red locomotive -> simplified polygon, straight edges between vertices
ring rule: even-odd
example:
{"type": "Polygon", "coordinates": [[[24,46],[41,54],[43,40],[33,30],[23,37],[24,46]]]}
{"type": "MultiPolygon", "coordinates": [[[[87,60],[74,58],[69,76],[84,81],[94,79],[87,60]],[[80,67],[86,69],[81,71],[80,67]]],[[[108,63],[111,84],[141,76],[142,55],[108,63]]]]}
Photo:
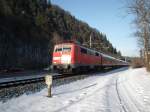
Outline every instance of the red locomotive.
{"type": "Polygon", "coordinates": [[[54,48],[52,63],[52,69],[54,70],[58,70],[64,72],[72,72],[91,69],[100,69],[106,67],[111,67],[126,66],[129,64],[126,62],[115,58],[99,52],[94,50],[92,50],[74,42],[70,41],[71,42],[66,42],[59,44],[55,45],[54,48]]]}

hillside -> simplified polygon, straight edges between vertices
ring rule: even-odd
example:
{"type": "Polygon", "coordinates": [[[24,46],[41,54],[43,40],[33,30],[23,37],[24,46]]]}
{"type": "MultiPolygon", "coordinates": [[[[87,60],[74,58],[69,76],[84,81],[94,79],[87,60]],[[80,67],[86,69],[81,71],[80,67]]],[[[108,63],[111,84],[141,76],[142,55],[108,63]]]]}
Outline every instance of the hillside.
{"type": "Polygon", "coordinates": [[[1,0],[0,3],[0,69],[7,68],[18,68],[31,69],[42,68],[50,65],[51,61],[51,54],[53,50],[53,45],[60,41],[74,39],[81,42],[84,46],[89,46],[89,37],[92,33],[92,41],[98,43],[91,46],[96,49],[105,53],[110,54],[114,56],[121,56],[120,52],[117,51],[107,39],[106,35],[101,33],[97,30],[91,27],[86,23],[82,21],[78,20],[68,12],[55,5],[52,5],[45,0],[1,0]]]}

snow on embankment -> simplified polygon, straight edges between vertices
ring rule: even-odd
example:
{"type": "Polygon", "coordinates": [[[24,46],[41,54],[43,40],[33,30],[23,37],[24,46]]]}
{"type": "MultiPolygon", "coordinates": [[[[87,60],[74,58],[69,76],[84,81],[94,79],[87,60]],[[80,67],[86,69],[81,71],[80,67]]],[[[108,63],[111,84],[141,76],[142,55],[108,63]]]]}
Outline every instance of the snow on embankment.
{"type": "Polygon", "coordinates": [[[120,75],[118,83],[119,82],[120,82],[119,87],[119,92],[124,103],[125,106],[126,104],[126,108],[132,112],[136,111],[137,112],[150,112],[150,73],[147,72],[145,68],[140,68],[138,69],[130,69],[123,75],[125,76],[121,76],[120,75]]]}
{"type": "Polygon", "coordinates": [[[60,112],[58,111],[67,112],[99,112],[103,111],[104,112],[108,110],[115,110],[111,112],[120,112],[120,106],[117,97],[113,98],[112,93],[111,89],[108,88],[112,88],[115,95],[115,89],[113,89],[115,85],[113,80],[114,76],[118,76],[122,71],[127,69],[118,69],[120,70],[115,70],[111,72],[105,73],[103,73],[80,80],[77,81],[69,84],[65,84],[57,87],[52,88],[52,96],[54,97],[50,98],[46,97],[47,93],[47,89],[44,89],[40,92],[33,94],[27,95],[25,94],[17,98],[14,98],[4,103],[0,102],[0,112],[50,112],[60,112]],[[115,107],[111,106],[111,108],[108,104],[108,98],[112,98],[112,100],[109,100],[114,102],[115,107]],[[107,92],[110,90],[111,92],[107,92]],[[114,111],[117,110],[119,111],[114,111]]]}
{"type": "Polygon", "coordinates": [[[150,112],[150,74],[146,72],[147,71],[143,68],[139,69],[130,69],[124,68],[105,73],[103,73],[88,77],[82,80],[80,80],[67,84],[52,88],[52,96],[54,97],[50,98],[46,97],[47,93],[47,89],[44,89],[40,92],[33,94],[27,95],[25,94],[17,98],[14,98],[4,103],[0,102],[0,112],[150,112]]]}

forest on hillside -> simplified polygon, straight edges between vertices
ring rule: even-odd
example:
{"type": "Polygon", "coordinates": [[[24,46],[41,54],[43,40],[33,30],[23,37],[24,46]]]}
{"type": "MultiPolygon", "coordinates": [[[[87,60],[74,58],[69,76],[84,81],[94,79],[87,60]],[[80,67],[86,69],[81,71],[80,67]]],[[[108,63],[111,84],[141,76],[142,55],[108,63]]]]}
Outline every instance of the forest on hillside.
{"type": "Polygon", "coordinates": [[[92,44],[92,48],[116,57],[121,57],[121,53],[115,48],[113,46],[107,39],[106,35],[100,32],[96,29],[91,27],[86,23],[80,20],[78,20],[68,12],[60,8],[60,7],[47,2],[47,0],[0,0],[0,68],[18,68],[31,69],[42,68],[50,65],[51,61],[51,56],[53,49],[54,44],[64,40],[76,40],[85,46],[89,47],[89,42],[90,34],[92,37],[92,42],[97,44],[92,44]]]}

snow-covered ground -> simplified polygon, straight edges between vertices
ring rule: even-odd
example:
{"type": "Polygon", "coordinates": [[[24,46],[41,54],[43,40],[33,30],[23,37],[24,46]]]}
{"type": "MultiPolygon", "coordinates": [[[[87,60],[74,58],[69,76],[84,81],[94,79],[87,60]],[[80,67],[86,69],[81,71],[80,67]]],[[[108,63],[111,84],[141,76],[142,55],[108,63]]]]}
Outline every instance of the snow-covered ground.
{"type": "Polygon", "coordinates": [[[52,88],[52,93],[53,97],[51,98],[46,97],[47,93],[47,89],[44,89],[40,92],[33,94],[27,95],[25,94],[17,98],[12,99],[4,103],[0,102],[0,112],[150,112],[150,74],[146,72],[145,68],[136,69],[132,69],[122,68],[121,69],[115,70],[107,73],[103,73],[92,76],[85,79],[76,81],[69,84],[63,85],[56,87],[52,88]]]}

